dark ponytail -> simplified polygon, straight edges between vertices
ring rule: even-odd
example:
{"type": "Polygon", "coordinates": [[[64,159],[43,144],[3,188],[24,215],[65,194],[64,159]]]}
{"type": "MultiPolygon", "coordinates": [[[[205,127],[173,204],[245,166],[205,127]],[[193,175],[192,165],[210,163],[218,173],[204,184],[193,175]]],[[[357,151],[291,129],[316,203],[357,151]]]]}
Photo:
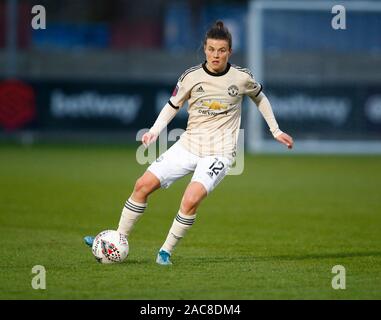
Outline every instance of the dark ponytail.
{"type": "Polygon", "coordinates": [[[218,20],[217,22],[216,20],[215,26],[220,29],[223,29],[224,27],[224,25],[222,21],[218,20]]]}
{"type": "Polygon", "coordinates": [[[228,29],[224,26],[224,24],[221,20],[217,20],[213,26],[208,30],[205,36],[204,43],[205,46],[207,39],[227,40],[225,41],[227,41],[229,45],[229,49],[233,48],[232,47],[232,38],[231,34],[228,29]]]}

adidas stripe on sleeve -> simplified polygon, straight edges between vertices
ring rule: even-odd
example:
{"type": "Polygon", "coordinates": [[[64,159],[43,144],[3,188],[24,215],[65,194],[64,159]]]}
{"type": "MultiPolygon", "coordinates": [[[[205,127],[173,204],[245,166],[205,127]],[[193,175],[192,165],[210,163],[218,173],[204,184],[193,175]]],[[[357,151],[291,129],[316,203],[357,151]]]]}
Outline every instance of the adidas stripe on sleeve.
{"type": "Polygon", "coordinates": [[[168,102],[169,105],[175,109],[178,109],[182,107],[185,101],[189,99],[193,84],[189,79],[188,75],[193,72],[201,68],[202,66],[201,64],[194,67],[187,69],[179,78],[176,86],[174,90],[173,91],[172,95],[168,102]]]}

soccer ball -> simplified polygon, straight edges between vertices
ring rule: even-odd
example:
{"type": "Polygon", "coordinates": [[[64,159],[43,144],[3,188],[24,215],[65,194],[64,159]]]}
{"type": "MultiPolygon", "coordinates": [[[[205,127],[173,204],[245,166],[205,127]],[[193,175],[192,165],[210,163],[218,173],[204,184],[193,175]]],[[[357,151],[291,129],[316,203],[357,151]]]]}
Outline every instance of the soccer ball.
{"type": "Polygon", "coordinates": [[[106,264],[116,263],[124,261],[127,257],[129,252],[129,247],[128,242],[126,236],[116,231],[112,230],[106,230],[99,233],[95,238],[93,243],[92,250],[93,254],[98,262],[106,264]]]}

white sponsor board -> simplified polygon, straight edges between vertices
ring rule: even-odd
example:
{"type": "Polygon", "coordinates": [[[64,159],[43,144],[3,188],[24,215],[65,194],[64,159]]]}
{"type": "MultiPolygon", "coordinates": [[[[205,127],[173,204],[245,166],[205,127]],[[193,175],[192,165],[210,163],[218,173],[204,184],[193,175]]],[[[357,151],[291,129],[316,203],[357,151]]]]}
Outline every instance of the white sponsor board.
{"type": "Polygon", "coordinates": [[[115,94],[101,94],[91,91],[87,91],[75,94],[67,94],[60,90],[56,90],[52,92],[50,104],[50,108],[52,115],[58,118],[70,117],[75,118],[85,118],[108,117],[117,119],[126,124],[133,122],[136,119],[137,113],[140,108],[142,103],[141,98],[137,95],[115,94]]]}

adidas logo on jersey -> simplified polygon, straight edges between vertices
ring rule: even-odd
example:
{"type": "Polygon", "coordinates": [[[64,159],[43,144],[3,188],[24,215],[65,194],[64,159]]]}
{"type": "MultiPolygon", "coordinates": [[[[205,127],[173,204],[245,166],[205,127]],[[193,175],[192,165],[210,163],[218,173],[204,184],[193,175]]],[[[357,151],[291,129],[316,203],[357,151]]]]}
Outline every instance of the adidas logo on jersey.
{"type": "Polygon", "coordinates": [[[200,85],[196,90],[197,93],[204,93],[205,92],[202,86],[200,85]]]}

